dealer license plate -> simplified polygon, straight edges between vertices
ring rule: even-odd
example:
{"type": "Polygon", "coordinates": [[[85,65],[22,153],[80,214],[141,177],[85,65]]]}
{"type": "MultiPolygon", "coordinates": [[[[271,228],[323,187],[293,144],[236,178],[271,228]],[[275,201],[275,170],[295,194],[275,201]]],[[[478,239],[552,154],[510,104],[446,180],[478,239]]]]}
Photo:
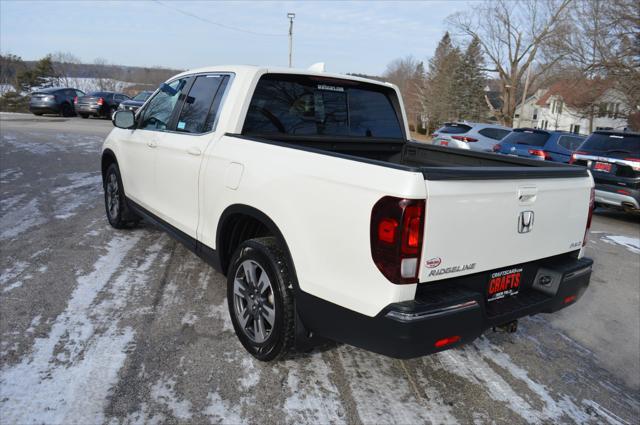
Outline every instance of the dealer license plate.
{"type": "Polygon", "coordinates": [[[523,268],[517,267],[506,270],[495,272],[490,275],[490,277],[487,289],[487,299],[489,302],[515,295],[519,292],[523,268]]]}
{"type": "Polygon", "coordinates": [[[598,162],[597,161],[594,165],[593,169],[596,170],[606,172],[611,172],[612,164],[608,163],[598,162]]]}

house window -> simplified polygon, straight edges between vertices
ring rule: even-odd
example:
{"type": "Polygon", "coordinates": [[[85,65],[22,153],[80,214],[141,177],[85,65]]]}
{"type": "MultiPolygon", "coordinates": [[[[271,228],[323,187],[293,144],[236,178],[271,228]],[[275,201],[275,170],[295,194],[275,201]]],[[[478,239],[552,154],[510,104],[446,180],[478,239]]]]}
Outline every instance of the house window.
{"type": "Polygon", "coordinates": [[[570,132],[573,133],[579,134],[580,130],[580,125],[572,124],[570,127],[570,132]]]}
{"type": "Polygon", "coordinates": [[[607,104],[605,103],[600,103],[598,109],[598,116],[601,117],[605,117],[607,112],[607,104]]]}
{"type": "Polygon", "coordinates": [[[563,102],[561,101],[559,101],[556,107],[556,110],[557,114],[562,114],[563,104],[563,102]]]}
{"type": "Polygon", "coordinates": [[[534,109],[532,118],[533,120],[537,120],[537,118],[538,110],[536,109],[534,109]]]}

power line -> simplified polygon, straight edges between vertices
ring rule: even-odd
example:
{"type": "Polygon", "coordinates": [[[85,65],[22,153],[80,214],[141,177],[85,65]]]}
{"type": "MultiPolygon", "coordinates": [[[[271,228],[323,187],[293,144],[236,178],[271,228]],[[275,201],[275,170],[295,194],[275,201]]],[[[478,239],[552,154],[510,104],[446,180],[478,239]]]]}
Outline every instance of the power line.
{"type": "Polygon", "coordinates": [[[168,5],[158,0],[151,0],[164,7],[179,13],[213,25],[223,28],[240,32],[256,35],[265,36],[283,37],[288,35],[286,34],[265,33],[257,32],[253,31],[231,26],[217,22],[212,21],[208,19],[177,8],[168,5]]]}

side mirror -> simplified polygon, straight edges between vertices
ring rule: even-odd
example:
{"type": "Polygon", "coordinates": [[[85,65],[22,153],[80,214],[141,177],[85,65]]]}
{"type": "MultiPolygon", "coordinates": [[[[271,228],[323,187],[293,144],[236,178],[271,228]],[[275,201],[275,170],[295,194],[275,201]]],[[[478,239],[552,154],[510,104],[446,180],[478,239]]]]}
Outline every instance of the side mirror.
{"type": "Polygon", "coordinates": [[[112,121],[114,125],[119,128],[128,129],[132,129],[135,125],[135,116],[133,111],[129,110],[120,110],[115,112],[112,121]]]}

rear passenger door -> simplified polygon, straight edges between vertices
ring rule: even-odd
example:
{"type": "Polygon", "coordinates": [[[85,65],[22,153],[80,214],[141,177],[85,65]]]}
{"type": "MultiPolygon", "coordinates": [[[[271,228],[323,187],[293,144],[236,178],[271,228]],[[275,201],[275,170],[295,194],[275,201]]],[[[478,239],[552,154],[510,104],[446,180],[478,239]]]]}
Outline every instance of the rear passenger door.
{"type": "Polygon", "coordinates": [[[195,239],[198,222],[198,179],[204,153],[209,143],[220,136],[216,130],[217,120],[222,99],[228,85],[230,76],[225,74],[196,75],[185,91],[170,127],[170,131],[162,133],[157,140],[155,168],[155,202],[160,218],[195,239]]]}

